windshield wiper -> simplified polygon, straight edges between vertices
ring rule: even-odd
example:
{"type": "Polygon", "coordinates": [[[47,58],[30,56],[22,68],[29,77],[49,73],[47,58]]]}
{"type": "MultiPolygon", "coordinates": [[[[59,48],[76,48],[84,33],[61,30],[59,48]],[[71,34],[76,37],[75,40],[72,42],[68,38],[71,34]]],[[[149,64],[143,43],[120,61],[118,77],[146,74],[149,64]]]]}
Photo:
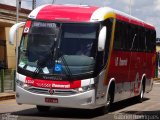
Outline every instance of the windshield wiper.
{"type": "Polygon", "coordinates": [[[46,65],[47,61],[51,58],[53,59],[54,53],[55,42],[54,42],[50,49],[49,48],[48,53],[47,51],[45,56],[41,56],[37,61],[37,65],[36,69],[33,73],[33,76],[31,77],[35,77],[41,72],[42,68],[44,68],[46,65]]]}

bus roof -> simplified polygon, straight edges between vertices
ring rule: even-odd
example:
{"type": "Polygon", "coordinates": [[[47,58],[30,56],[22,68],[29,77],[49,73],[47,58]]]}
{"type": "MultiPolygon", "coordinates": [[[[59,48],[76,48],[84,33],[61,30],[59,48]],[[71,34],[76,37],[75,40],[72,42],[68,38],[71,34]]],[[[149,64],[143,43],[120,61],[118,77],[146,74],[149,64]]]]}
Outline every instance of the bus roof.
{"type": "Polygon", "coordinates": [[[33,11],[29,16],[29,18],[40,19],[45,20],[49,20],[66,21],[83,22],[91,21],[90,20],[91,16],[96,9],[98,9],[98,7],[94,7],[78,5],[43,5],[45,6],[41,6],[34,10],[33,11]]]}
{"type": "Polygon", "coordinates": [[[134,17],[127,14],[111,8],[109,7],[99,7],[84,5],[74,5],[68,4],[64,5],[46,4],[48,5],[43,5],[39,7],[38,7],[29,14],[28,18],[34,19],[45,20],[50,20],[50,21],[54,20],[58,21],[75,22],[91,22],[102,21],[106,19],[107,13],[108,15],[108,17],[113,17],[123,21],[146,27],[151,29],[155,29],[154,26],[151,25],[139,19],[134,17]]]}

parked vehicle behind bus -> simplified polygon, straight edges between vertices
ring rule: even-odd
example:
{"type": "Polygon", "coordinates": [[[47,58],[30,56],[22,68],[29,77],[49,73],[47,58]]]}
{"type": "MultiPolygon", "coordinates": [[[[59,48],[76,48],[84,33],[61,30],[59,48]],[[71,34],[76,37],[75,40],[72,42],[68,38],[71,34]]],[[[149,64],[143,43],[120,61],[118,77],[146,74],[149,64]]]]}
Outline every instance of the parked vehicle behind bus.
{"type": "Polygon", "coordinates": [[[98,7],[83,5],[44,5],[37,8],[30,13],[26,22],[17,24],[12,27],[10,31],[10,42],[13,42],[13,36],[16,29],[20,26],[24,25],[24,28],[18,54],[17,72],[16,81],[17,84],[16,89],[16,100],[18,104],[31,104],[36,105],[39,111],[45,111],[49,110],[50,106],[89,109],[101,108],[104,113],[108,112],[109,108],[112,103],[133,97],[137,97],[137,101],[142,101],[145,92],[149,92],[152,88],[154,73],[156,62],[156,47],[155,49],[156,34],[155,27],[145,22],[134,17],[108,7],[98,7]]]}

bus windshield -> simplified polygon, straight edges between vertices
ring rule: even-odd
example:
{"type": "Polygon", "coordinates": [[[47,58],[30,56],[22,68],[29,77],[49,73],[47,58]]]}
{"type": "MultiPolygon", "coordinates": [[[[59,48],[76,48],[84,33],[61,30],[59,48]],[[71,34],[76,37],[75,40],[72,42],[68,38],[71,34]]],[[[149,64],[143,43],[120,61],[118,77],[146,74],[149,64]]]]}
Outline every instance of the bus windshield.
{"type": "Polygon", "coordinates": [[[62,75],[72,75],[89,74],[93,73],[95,64],[95,60],[97,51],[97,40],[98,36],[99,26],[97,23],[61,23],[45,22],[33,21],[30,29],[29,33],[25,34],[23,34],[20,46],[19,53],[19,62],[18,67],[29,71],[32,72],[38,71],[39,74],[62,75]]]}

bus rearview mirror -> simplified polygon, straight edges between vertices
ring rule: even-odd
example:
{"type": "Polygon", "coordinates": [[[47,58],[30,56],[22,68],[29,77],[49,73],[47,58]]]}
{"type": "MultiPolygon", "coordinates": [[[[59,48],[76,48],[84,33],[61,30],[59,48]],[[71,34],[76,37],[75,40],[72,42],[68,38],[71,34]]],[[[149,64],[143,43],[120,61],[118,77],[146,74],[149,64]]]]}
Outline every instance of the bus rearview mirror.
{"type": "Polygon", "coordinates": [[[105,25],[100,31],[98,39],[98,51],[104,51],[106,39],[107,31],[107,29],[105,25]]]}
{"type": "Polygon", "coordinates": [[[17,23],[13,25],[10,29],[9,34],[9,43],[13,45],[14,43],[14,36],[16,32],[17,29],[25,25],[25,22],[19,22],[21,23],[17,23]]]}

